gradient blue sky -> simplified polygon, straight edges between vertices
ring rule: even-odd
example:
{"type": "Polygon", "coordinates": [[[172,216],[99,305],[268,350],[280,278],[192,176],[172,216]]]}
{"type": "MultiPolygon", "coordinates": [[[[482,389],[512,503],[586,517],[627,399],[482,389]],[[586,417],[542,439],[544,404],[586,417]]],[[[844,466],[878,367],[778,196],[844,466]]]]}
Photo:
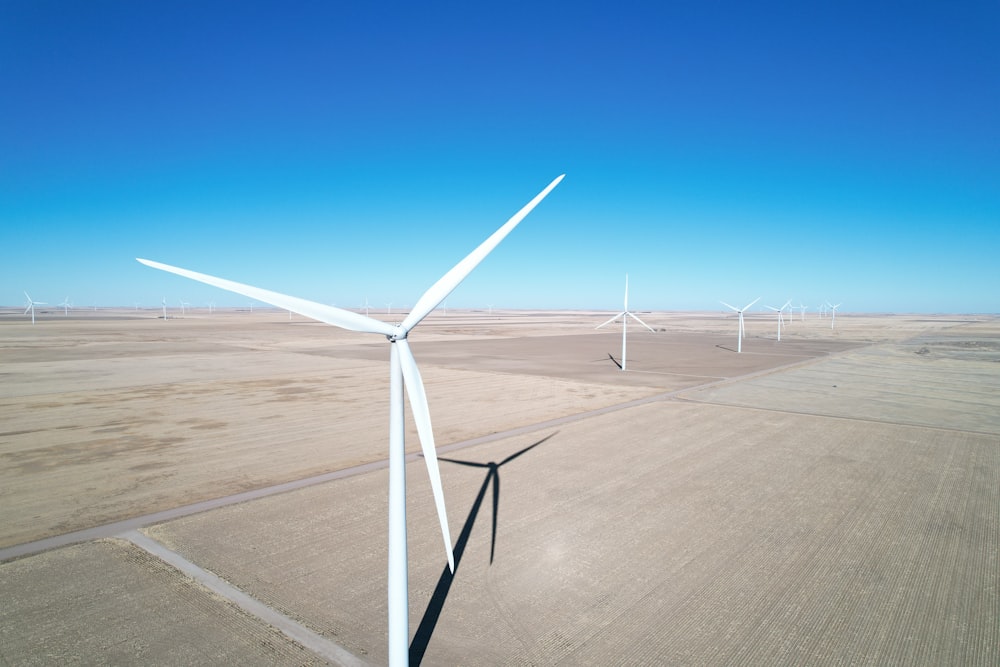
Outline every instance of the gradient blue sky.
{"type": "Polygon", "coordinates": [[[1000,2],[680,3],[248,3],[7,0],[0,11],[0,304],[24,304],[23,290],[48,303],[155,305],[161,300],[243,305],[245,299],[137,264],[140,256],[339,306],[412,304],[427,287],[561,172],[566,179],[448,299],[451,307],[618,308],[626,272],[634,309],[720,309],[719,303],[843,302],[844,312],[1000,312],[1000,2]]]}

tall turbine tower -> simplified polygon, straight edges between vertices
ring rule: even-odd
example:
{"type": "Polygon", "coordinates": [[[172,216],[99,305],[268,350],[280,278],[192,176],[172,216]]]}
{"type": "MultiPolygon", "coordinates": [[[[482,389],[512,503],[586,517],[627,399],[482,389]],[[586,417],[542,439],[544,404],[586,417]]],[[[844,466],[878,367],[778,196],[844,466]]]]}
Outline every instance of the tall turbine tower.
{"type": "Polygon", "coordinates": [[[407,340],[409,332],[443,301],[467,276],[562,179],[561,174],[502,226],[426,291],[400,324],[393,325],[349,311],[204,274],[143,259],[137,259],[143,264],[237,293],[344,329],[386,336],[390,344],[389,493],[388,642],[390,666],[408,664],[408,607],[404,426],[404,386],[408,396],[430,479],[449,565],[454,572],[454,560],[428,406],[421,377],[407,340]]]}
{"type": "Polygon", "coordinates": [[[628,310],[628,276],[626,273],[625,282],[624,309],[613,317],[594,328],[600,328],[615,321],[621,316],[623,324],[622,354],[621,371],[627,370],[626,357],[626,348],[627,326],[628,317],[631,317],[651,331],[655,333],[655,331],[634,314],[628,310]]]}

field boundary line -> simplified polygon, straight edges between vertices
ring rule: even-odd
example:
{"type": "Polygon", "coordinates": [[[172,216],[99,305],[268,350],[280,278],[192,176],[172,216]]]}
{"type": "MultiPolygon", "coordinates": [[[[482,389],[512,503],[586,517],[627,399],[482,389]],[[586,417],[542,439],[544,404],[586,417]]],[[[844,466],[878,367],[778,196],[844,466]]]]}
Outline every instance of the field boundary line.
{"type": "Polygon", "coordinates": [[[346,667],[364,667],[368,664],[347,650],[278,611],[257,600],[213,573],[202,568],[155,540],[133,529],[115,536],[131,543],[178,570],[206,588],[234,604],[242,610],[280,632],[287,637],[320,657],[346,667]]]}

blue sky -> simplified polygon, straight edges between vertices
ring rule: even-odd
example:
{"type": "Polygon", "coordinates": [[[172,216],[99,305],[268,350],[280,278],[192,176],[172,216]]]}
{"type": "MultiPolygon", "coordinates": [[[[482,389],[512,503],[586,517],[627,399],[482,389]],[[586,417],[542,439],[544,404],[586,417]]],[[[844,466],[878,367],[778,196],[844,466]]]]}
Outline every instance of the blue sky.
{"type": "Polygon", "coordinates": [[[719,302],[842,302],[845,312],[1000,312],[1000,3],[930,3],[633,3],[216,3],[56,2],[11,0],[0,9],[0,304],[23,305],[23,291],[50,303],[156,306],[160,299],[242,305],[246,299],[141,266],[136,255],[339,306],[412,304],[426,288],[560,173],[567,178],[448,299],[451,307],[618,308],[626,272],[630,275],[630,305],[638,309],[719,309],[719,302]]]}

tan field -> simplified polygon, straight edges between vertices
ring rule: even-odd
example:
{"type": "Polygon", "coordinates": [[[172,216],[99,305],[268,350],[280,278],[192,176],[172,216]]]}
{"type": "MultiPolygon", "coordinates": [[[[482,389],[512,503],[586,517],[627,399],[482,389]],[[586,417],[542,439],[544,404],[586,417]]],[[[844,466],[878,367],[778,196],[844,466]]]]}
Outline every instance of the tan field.
{"type": "MultiPolygon", "coordinates": [[[[431,315],[409,339],[427,388],[458,568],[450,576],[414,428],[407,431],[411,661],[430,665],[559,664],[822,664],[997,665],[1000,659],[1000,319],[968,316],[837,316],[835,328],[814,314],[789,322],[778,343],[773,317],[749,315],[742,354],[735,354],[736,319],[713,313],[639,313],[656,334],[629,327],[627,372],[620,372],[621,327],[594,330],[610,313],[450,311],[431,315]]],[[[35,327],[12,313],[0,317],[0,664],[286,664],[385,664],[388,398],[388,342],[271,311],[200,313],[163,321],[154,312],[44,313],[35,327]]]]}

